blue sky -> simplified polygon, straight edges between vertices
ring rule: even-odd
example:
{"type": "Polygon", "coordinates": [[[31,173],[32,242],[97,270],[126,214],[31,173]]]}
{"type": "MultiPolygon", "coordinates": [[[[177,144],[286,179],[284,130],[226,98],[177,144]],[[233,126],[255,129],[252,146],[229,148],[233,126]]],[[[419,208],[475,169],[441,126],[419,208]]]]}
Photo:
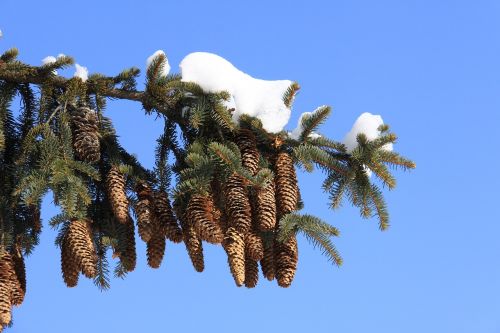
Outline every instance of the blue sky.
{"type": "MultiPolygon", "coordinates": [[[[145,58],[158,49],[165,49],[174,71],[182,58],[192,51],[216,52],[252,76],[267,79],[289,79],[298,81],[303,88],[296,100],[289,128],[294,128],[299,114],[323,104],[332,105],[334,111],[321,133],[340,140],[363,111],[381,115],[401,139],[394,149],[416,160],[417,168],[413,173],[397,173],[398,189],[386,194],[393,224],[387,232],[378,232],[376,220],[361,220],[356,210],[346,206],[336,213],[327,209],[327,197],[320,191],[321,174],[299,175],[307,212],[314,213],[341,229],[341,237],[335,241],[346,262],[341,268],[334,268],[303,239],[299,239],[300,261],[293,287],[284,290],[262,278],[256,289],[235,288],[222,248],[206,246],[206,271],[201,274],[194,272],[183,245],[168,243],[164,263],[158,271],[147,268],[144,245],[139,242],[139,265],[125,280],[113,280],[111,290],[102,293],[84,278],[75,289],[66,289],[60,274],[58,250],[53,244],[55,233],[46,224],[39,248],[27,259],[28,291],[24,304],[14,311],[15,326],[9,332],[148,332],[201,331],[233,332],[310,331],[321,332],[500,332],[500,251],[498,213],[499,164],[498,124],[500,120],[500,3],[496,1],[396,1],[255,1],[248,2],[222,1],[34,1],[2,0],[0,7],[0,50],[18,46],[21,60],[38,65],[46,55],[69,54],[92,72],[114,74],[129,66],[144,68],[145,58]]],[[[153,117],[145,117],[137,103],[118,101],[109,103],[108,114],[114,121],[124,147],[137,154],[145,165],[152,166],[154,142],[162,127],[153,117]]],[[[42,216],[46,220],[56,212],[47,199],[42,216]]]]}

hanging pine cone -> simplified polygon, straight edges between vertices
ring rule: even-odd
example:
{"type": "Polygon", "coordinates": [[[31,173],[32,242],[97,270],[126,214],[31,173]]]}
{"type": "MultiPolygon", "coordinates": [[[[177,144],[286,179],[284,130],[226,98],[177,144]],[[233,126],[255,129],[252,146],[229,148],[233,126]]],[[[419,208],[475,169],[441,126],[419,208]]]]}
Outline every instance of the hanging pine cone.
{"type": "Polygon", "coordinates": [[[190,258],[194,267],[197,272],[202,272],[204,269],[204,259],[202,243],[201,239],[198,236],[193,226],[187,225],[188,226],[183,226],[183,230],[184,242],[190,258]]]}
{"type": "Polygon", "coordinates": [[[80,272],[79,264],[76,258],[73,254],[71,250],[70,245],[65,237],[61,245],[61,269],[63,277],[65,284],[69,287],[74,287],[77,285],[79,277],[79,270],[80,272]]]}
{"type": "Polygon", "coordinates": [[[214,209],[215,211],[213,200],[210,196],[204,196],[195,194],[191,197],[187,207],[186,216],[189,224],[193,226],[198,235],[201,239],[214,244],[220,244],[223,240],[224,236],[221,228],[214,216],[214,209]]]}
{"type": "Polygon", "coordinates": [[[73,148],[77,157],[81,160],[91,163],[97,163],[100,159],[100,146],[99,137],[98,118],[96,112],[87,107],[70,107],[71,125],[73,140],[73,148]]]}
{"type": "Polygon", "coordinates": [[[167,193],[160,191],[154,191],[153,195],[155,211],[161,229],[165,236],[174,243],[178,243],[182,242],[182,231],[174,215],[167,193]]]}
{"type": "Polygon", "coordinates": [[[123,174],[119,171],[118,167],[113,165],[107,175],[106,180],[107,191],[109,199],[115,218],[118,222],[123,224],[127,223],[128,216],[129,212],[129,203],[126,195],[125,186],[125,179],[123,174]]]}
{"type": "Polygon", "coordinates": [[[154,203],[151,190],[149,186],[145,183],[140,182],[137,186],[136,192],[137,190],[138,201],[135,207],[135,211],[137,216],[137,220],[138,230],[139,235],[144,242],[148,242],[151,238],[153,234],[154,228],[156,222],[154,212],[154,203]]]}
{"type": "Polygon", "coordinates": [[[236,174],[231,175],[227,181],[225,188],[226,206],[227,213],[229,220],[229,226],[233,227],[243,234],[247,233],[251,229],[252,223],[251,206],[244,178],[236,174]]]}
{"type": "Polygon", "coordinates": [[[245,250],[246,256],[250,258],[255,261],[259,261],[263,258],[264,254],[263,242],[261,236],[257,233],[255,231],[251,230],[245,236],[245,250]]]}
{"type": "Polygon", "coordinates": [[[0,258],[0,325],[8,325],[11,320],[11,309],[13,305],[20,305],[25,297],[20,283],[16,275],[11,256],[8,252],[2,249],[2,254],[0,258]]]}
{"type": "Polygon", "coordinates": [[[131,217],[128,216],[126,224],[122,225],[123,224],[118,225],[119,232],[120,236],[118,240],[119,247],[119,251],[115,254],[119,256],[121,263],[126,270],[126,271],[130,272],[134,270],[136,266],[136,261],[137,257],[136,253],[135,236],[135,232],[134,223],[131,217]]]}
{"type": "Polygon", "coordinates": [[[276,200],[278,212],[280,217],[293,211],[296,210],[298,201],[299,193],[296,174],[292,159],[287,152],[279,152],[275,163],[276,175],[276,200]]]}
{"type": "Polygon", "coordinates": [[[79,220],[73,219],[70,224],[64,241],[67,242],[68,248],[70,252],[74,257],[82,273],[89,278],[94,278],[97,273],[97,257],[92,238],[91,224],[89,220],[79,220]]]}
{"type": "Polygon", "coordinates": [[[249,288],[253,288],[257,285],[259,276],[258,263],[258,262],[254,260],[247,256],[246,255],[245,262],[245,287],[249,288]]]}
{"type": "Polygon", "coordinates": [[[8,325],[11,321],[12,317],[11,312],[12,307],[11,298],[11,291],[9,287],[9,283],[4,281],[0,276],[0,326],[4,326],[8,325]]]}
{"type": "Polygon", "coordinates": [[[264,241],[264,246],[263,257],[261,261],[260,262],[262,271],[264,276],[270,281],[272,281],[275,277],[275,271],[274,248],[274,243],[271,239],[270,241],[264,241]]]}
{"type": "Polygon", "coordinates": [[[236,138],[236,142],[239,148],[241,153],[242,165],[249,170],[252,174],[256,174],[259,168],[259,160],[260,156],[259,152],[257,148],[255,136],[251,130],[247,129],[240,129],[236,138]]]}
{"type": "Polygon", "coordinates": [[[235,282],[238,287],[244,284],[245,278],[245,245],[243,236],[235,227],[230,227],[226,232],[223,245],[228,257],[228,263],[235,282]]]}
{"type": "Polygon", "coordinates": [[[173,209],[175,213],[179,220],[183,235],[183,240],[187,250],[189,256],[194,267],[197,272],[202,272],[204,269],[204,259],[202,243],[201,239],[198,236],[193,226],[187,222],[187,218],[179,202],[175,201],[173,209]]]}
{"type": "Polygon", "coordinates": [[[254,203],[255,203],[256,217],[255,221],[257,228],[261,231],[270,231],[275,229],[276,223],[276,210],[275,187],[274,180],[265,187],[257,190],[254,203]]]}
{"type": "Polygon", "coordinates": [[[20,305],[24,298],[24,293],[18,278],[17,278],[11,256],[7,251],[3,250],[2,254],[0,258],[0,280],[7,284],[10,291],[11,305],[20,305]]]}
{"type": "Polygon", "coordinates": [[[293,280],[297,268],[298,258],[298,249],[296,237],[293,234],[289,239],[282,243],[276,241],[275,248],[275,256],[276,274],[276,278],[278,282],[278,285],[285,288],[290,286],[293,280]]]}
{"type": "Polygon", "coordinates": [[[16,277],[23,295],[23,298],[26,292],[26,272],[24,260],[19,244],[16,244],[13,248],[11,258],[12,258],[12,262],[16,277]]]}
{"type": "Polygon", "coordinates": [[[147,257],[148,265],[153,268],[159,268],[163,259],[165,251],[166,243],[164,235],[160,232],[156,232],[147,243],[147,257]]]}

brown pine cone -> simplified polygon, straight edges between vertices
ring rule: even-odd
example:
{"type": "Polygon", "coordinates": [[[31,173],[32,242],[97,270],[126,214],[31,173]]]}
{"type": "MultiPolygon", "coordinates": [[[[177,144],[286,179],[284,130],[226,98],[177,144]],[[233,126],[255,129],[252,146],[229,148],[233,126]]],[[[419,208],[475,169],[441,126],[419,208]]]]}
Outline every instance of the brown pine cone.
{"type": "Polygon", "coordinates": [[[165,238],[162,233],[156,232],[147,243],[147,257],[148,265],[153,268],[159,268],[164,256],[166,243],[165,238]]]}
{"type": "Polygon", "coordinates": [[[155,211],[161,229],[164,235],[170,240],[175,243],[179,243],[182,242],[182,231],[174,215],[167,193],[160,191],[154,191],[153,195],[155,211]]]}
{"type": "Polygon", "coordinates": [[[151,190],[149,186],[145,183],[141,182],[137,186],[136,192],[137,190],[138,201],[135,206],[135,211],[137,216],[137,220],[138,230],[139,235],[143,241],[148,242],[151,238],[153,234],[155,229],[156,219],[154,213],[154,203],[151,190]]]}
{"type": "Polygon", "coordinates": [[[213,214],[215,210],[213,200],[210,196],[204,196],[195,194],[190,199],[187,209],[186,216],[189,224],[193,226],[198,235],[201,239],[214,244],[220,244],[223,240],[224,236],[221,228],[220,227],[213,214]]]}
{"type": "Polygon", "coordinates": [[[257,285],[259,276],[258,263],[258,262],[246,256],[245,261],[245,286],[248,288],[253,288],[257,285]]]}
{"type": "Polygon", "coordinates": [[[264,276],[270,281],[272,281],[275,277],[274,243],[273,241],[264,241],[264,246],[263,257],[261,261],[260,262],[262,271],[264,276]]]}
{"type": "Polygon", "coordinates": [[[251,228],[252,224],[252,219],[251,206],[245,182],[243,178],[235,173],[230,176],[225,186],[226,208],[229,221],[229,226],[235,228],[243,234],[247,233],[251,228]]]}
{"type": "Polygon", "coordinates": [[[274,180],[263,188],[257,190],[255,197],[256,220],[255,220],[257,228],[261,231],[270,231],[275,229],[276,223],[276,210],[275,187],[274,180]]]}
{"type": "Polygon", "coordinates": [[[110,170],[107,175],[106,180],[107,191],[109,199],[115,218],[119,223],[126,224],[129,214],[129,204],[125,189],[125,179],[123,174],[119,170],[117,166],[112,166],[110,170]]]}
{"type": "Polygon", "coordinates": [[[3,281],[0,276],[0,326],[4,326],[8,325],[11,321],[12,317],[11,311],[12,307],[11,298],[11,291],[9,287],[9,283],[3,281]]]}
{"type": "Polygon", "coordinates": [[[65,284],[69,287],[74,287],[77,285],[79,277],[79,270],[80,272],[79,264],[72,252],[68,242],[65,238],[61,246],[61,269],[63,277],[65,284]]]}
{"type": "Polygon", "coordinates": [[[97,163],[100,159],[100,149],[98,119],[96,112],[87,107],[70,107],[71,126],[73,139],[73,148],[77,157],[81,160],[91,163],[97,163]]]}
{"type": "Polygon", "coordinates": [[[240,129],[236,138],[236,142],[239,148],[241,153],[242,165],[250,171],[254,175],[256,174],[259,168],[259,161],[260,155],[256,145],[256,141],[254,133],[248,129],[240,129]]]}
{"type": "Polygon", "coordinates": [[[279,286],[286,288],[290,286],[293,280],[297,268],[298,258],[298,249],[296,237],[293,234],[289,239],[282,243],[276,241],[275,246],[275,253],[276,277],[279,286]]]}
{"type": "Polygon", "coordinates": [[[95,277],[97,273],[97,257],[92,238],[91,224],[89,220],[79,220],[73,219],[71,222],[65,237],[65,242],[67,242],[68,248],[78,264],[81,271],[86,277],[91,278],[95,277]]]}
{"type": "Polygon", "coordinates": [[[125,225],[118,225],[120,237],[118,240],[119,244],[119,250],[116,254],[120,259],[124,268],[129,272],[135,270],[137,257],[136,251],[135,236],[135,227],[132,219],[129,215],[125,225]]]}
{"type": "Polygon", "coordinates": [[[194,267],[197,272],[202,272],[204,269],[204,259],[202,243],[201,239],[198,236],[193,226],[189,226],[183,227],[184,242],[190,258],[194,267]]]}
{"type": "Polygon", "coordinates": [[[26,270],[23,256],[21,250],[20,246],[17,243],[14,247],[13,246],[11,258],[12,257],[13,268],[14,268],[16,278],[17,278],[19,285],[22,291],[23,295],[25,295],[26,291],[26,270]]]}
{"type": "Polygon", "coordinates": [[[287,152],[280,152],[276,158],[275,167],[276,179],[275,177],[276,187],[276,201],[279,218],[280,217],[293,211],[297,208],[299,193],[296,174],[292,159],[287,152]]]}
{"type": "Polygon", "coordinates": [[[245,278],[245,247],[244,238],[242,234],[234,227],[230,227],[226,232],[223,245],[226,252],[228,256],[228,263],[235,282],[238,287],[244,284],[245,278]]]}
{"type": "Polygon", "coordinates": [[[11,305],[19,305],[23,302],[25,294],[21,284],[17,277],[11,255],[7,251],[3,251],[3,252],[0,258],[0,283],[4,283],[7,284],[7,287],[10,292],[10,299],[11,305]]]}
{"type": "Polygon", "coordinates": [[[261,238],[260,234],[252,230],[245,235],[245,255],[255,261],[259,261],[263,258],[264,254],[264,250],[262,238],[261,238]]]}
{"type": "Polygon", "coordinates": [[[198,272],[202,272],[204,269],[204,258],[203,251],[202,242],[199,238],[193,226],[188,223],[185,211],[182,206],[178,201],[174,201],[173,206],[174,211],[179,220],[183,235],[183,239],[185,246],[194,268],[198,272]]]}

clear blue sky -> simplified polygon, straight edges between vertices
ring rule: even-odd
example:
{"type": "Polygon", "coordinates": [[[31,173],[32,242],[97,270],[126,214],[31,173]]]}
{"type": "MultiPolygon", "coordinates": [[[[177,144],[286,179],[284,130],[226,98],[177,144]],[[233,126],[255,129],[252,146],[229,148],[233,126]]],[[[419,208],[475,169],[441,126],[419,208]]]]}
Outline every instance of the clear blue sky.
{"type": "MultiPolygon", "coordinates": [[[[498,215],[499,157],[498,125],[500,120],[500,1],[461,1],[457,0],[303,1],[36,1],[2,0],[0,6],[1,51],[14,46],[20,48],[20,59],[37,65],[46,55],[69,54],[92,72],[114,74],[129,66],[144,68],[145,58],[158,49],[165,49],[174,71],[182,58],[193,50],[215,52],[253,76],[266,79],[289,79],[298,81],[303,87],[296,101],[290,125],[294,127],[299,114],[323,104],[333,105],[334,113],[321,132],[340,140],[361,112],[379,113],[401,138],[394,148],[418,162],[416,172],[397,174],[399,188],[386,195],[392,216],[392,227],[386,232],[378,232],[376,220],[361,220],[356,210],[346,207],[335,213],[326,208],[326,197],[319,188],[321,175],[299,175],[307,212],[314,213],[338,227],[343,235],[335,241],[346,262],[340,269],[332,267],[300,237],[300,261],[293,287],[284,290],[262,278],[256,289],[235,288],[222,248],[206,245],[206,271],[201,274],[194,272],[183,245],[167,244],[166,257],[159,271],[147,268],[144,245],[139,243],[139,265],[125,280],[113,280],[111,290],[102,293],[83,277],[77,288],[66,289],[60,274],[58,249],[52,244],[56,233],[46,225],[38,249],[27,261],[28,291],[24,305],[14,311],[15,324],[10,332],[191,332],[303,332],[419,332],[500,332],[500,227],[498,215]]],[[[154,141],[162,125],[143,115],[140,105],[130,102],[111,102],[107,113],[112,117],[125,147],[136,154],[145,165],[152,166],[154,141]]],[[[45,221],[56,212],[47,199],[43,213],[45,221]]]]}

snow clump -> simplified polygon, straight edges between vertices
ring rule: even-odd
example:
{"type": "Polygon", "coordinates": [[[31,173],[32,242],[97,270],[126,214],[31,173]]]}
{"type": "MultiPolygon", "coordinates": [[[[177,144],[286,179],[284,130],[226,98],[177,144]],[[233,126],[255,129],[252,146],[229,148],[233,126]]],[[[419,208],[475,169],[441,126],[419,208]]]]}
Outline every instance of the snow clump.
{"type": "Polygon", "coordinates": [[[225,59],[217,55],[204,52],[196,52],[188,55],[181,61],[180,66],[183,82],[196,82],[207,93],[226,91],[231,95],[230,101],[225,105],[229,108],[234,108],[233,120],[237,121],[241,115],[245,114],[260,119],[265,130],[272,133],[281,132],[289,120],[292,111],[283,103],[283,96],[287,89],[293,82],[289,80],[281,80],[273,81],[256,79],[238,69],[225,59]]]}
{"type": "MultiPolygon", "coordinates": [[[[367,139],[371,141],[379,137],[382,133],[378,130],[379,126],[384,124],[382,117],[379,115],[374,115],[370,113],[366,112],[358,117],[351,129],[344,138],[343,142],[346,146],[349,153],[356,148],[358,144],[356,138],[359,133],[363,133],[366,135],[367,139]]],[[[384,150],[393,151],[393,143],[389,143],[383,146],[384,150]]]]}
{"type": "Polygon", "coordinates": [[[84,82],[86,82],[88,78],[88,71],[87,67],[82,66],[78,64],[75,64],[76,70],[74,74],[74,77],[78,77],[79,78],[84,82]]]}
{"type": "Polygon", "coordinates": [[[147,67],[148,69],[152,62],[157,56],[162,55],[165,57],[165,62],[162,69],[160,73],[160,76],[165,77],[169,74],[171,68],[169,64],[168,59],[166,56],[165,52],[162,50],[158,50],[146,59],[146,69],[147,67]]]}

